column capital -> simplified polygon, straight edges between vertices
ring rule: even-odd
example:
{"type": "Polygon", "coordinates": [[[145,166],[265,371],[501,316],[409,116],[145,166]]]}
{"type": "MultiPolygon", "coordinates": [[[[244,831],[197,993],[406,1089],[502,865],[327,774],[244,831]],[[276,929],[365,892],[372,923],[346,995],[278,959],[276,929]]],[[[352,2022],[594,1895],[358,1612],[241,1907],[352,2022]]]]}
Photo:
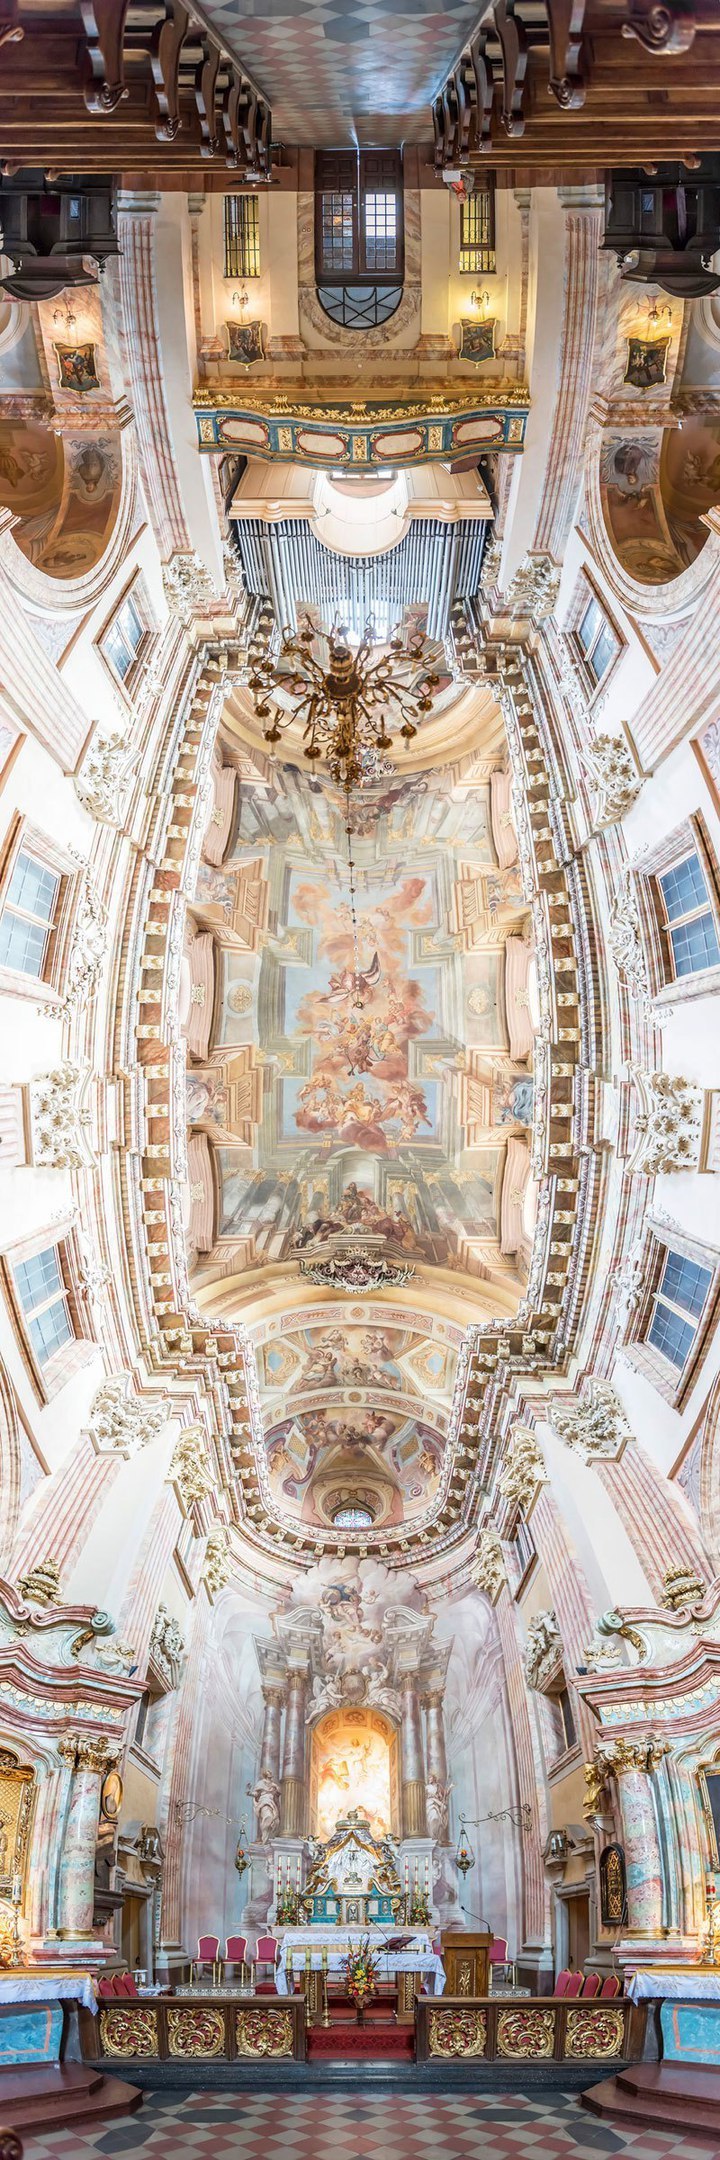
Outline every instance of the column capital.
{"type": "Polygon", "coordinates": [[[57,1752],[73,1773],[85,1770],[101,1774],[116,1766],[122,1754],[122,1743],[120,1739],[111,1738],[103,1734],[96,1735],[70,1734],[62,1737],[57,1744],[57,1752]]]}

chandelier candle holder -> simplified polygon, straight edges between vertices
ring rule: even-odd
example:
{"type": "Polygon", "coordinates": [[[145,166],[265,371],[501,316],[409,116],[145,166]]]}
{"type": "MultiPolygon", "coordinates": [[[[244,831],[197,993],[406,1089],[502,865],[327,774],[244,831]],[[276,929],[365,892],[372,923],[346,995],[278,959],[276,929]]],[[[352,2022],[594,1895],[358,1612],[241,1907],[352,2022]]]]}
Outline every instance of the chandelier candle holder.
{"type": "Polygon", "coordinates": [[[353,651],[346,626],[336,621],[329,633],[320,632],[306,619],[296,635],[285,629],[277,649],[261,637],[250,644],[248,682],[267,743],[278,745],[285,730],[295,723],[303,728],[304,756],[312,763],[326,761],[332,780],[348,792],[362,782],[364,753],[383,753],[392,747],[394,733],[399,733],[407,746],[417,733],[420,720],[430,711],[440,678],[427,662],[425,637],[421,634],[405,643],[397,633],[384,644],[377,639],[372,619],[365,623],[362,641],[353,651]],[[316,645],[325,647],[325,659],[317,657],[316,645]]]}

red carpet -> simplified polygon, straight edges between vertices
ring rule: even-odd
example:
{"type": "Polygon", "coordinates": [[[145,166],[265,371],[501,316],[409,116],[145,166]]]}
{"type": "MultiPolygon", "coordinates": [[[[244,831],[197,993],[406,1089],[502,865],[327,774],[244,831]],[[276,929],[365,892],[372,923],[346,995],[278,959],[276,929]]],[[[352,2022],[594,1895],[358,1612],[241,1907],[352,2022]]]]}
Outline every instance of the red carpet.
{"type": "Polygon", "coordinates": [[[361,2026],[350,2022],[342,2024],[335,2021],[329,2028],[314,2026],[308,2032],[308,2057],[332,2057],[344,2059],[360,2057],[377,2060],[403,2059],[412,2060],[414,2056],[414,2029],[409,2026],[394,2026],[384,2022],[361,2026]]]}

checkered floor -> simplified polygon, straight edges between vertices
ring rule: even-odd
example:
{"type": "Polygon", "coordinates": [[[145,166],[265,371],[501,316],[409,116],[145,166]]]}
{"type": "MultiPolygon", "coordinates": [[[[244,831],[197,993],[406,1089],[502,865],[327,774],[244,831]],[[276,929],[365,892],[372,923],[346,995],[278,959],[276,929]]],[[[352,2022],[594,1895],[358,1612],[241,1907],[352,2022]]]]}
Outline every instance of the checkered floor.
{"type": "Polygon", "coordinates": [[[205,0],[207,15],[271,100],[275,139],[318,146],[363,143],[377,146],[430,137],[430,101],[474,28],[478,17],[477,0],[205,0]]]}
{"type": "Polygon", "coordinates": [[[536,2099],[512,2095],[404,2098],[390,2093],[383,2097],[251,2095],[206,2092],[183,2095],[166,2092],[147,2095],[142,2112],[135,2118],[118,2119],[84,2137],[76,2128],[26,2140],[25,2160],[90,2160],[93,2155],[146,2155],[148,2160],[591,2160],[596,2154],[632,2154],[632,2160],[719,2160],[708,2140],[700,2141],[667,2134],[626,2134],[586,2115],[572,2097],[557,2093],[536,2099]]]}

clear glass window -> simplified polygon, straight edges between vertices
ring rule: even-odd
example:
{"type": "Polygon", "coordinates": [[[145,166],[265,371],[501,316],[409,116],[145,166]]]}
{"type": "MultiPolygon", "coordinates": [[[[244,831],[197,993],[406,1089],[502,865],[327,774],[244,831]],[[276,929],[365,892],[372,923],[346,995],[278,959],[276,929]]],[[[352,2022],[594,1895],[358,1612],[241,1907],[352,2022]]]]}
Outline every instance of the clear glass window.
{"type": "Polygon", "coordinates": [[[597,598],[593,596],[589,601],[575,633],[581,651],[594,685],[598,686],[620,649],[620,641],[610,624],[597,598]]]}
{"type": "Polygon", "coordinates": [[[50,1245],[24,1262],[19,1262],[15,1270],[15,1282],[22,1307],[28,1319],[28,1332],[34,1353],[41,1365],[48,1363],[74,1334],[57,1248],[50,1245]]]}
{"type": "Polygon", "coordinates": [[[61,882],[60,877],[27,850],[20,849],[14,866],[0,918],[0,965],[39,979],[43,973],[53,926],[54,913],[61,882]]]}
{"type": "Polygon", "coordinates": [[[658,876],[657,883],[665,915],[665,932],[668,942],[668,957],[671,974],[678,978],[701,971],[720,963],[720,946],[706,878],[697,852],[693,851],[668,871],[658,876]]]}
{"type": "Polygon", "coordinates": [[[651,1317],[646,1338],[679,1372],[683,1369],[694,1343],[698,1322],[703,1310],[712,1281],[711,1271],[700,1263],[669,1249],[666,1255],[659,1286],[654,1298],[651,1317]]]}

